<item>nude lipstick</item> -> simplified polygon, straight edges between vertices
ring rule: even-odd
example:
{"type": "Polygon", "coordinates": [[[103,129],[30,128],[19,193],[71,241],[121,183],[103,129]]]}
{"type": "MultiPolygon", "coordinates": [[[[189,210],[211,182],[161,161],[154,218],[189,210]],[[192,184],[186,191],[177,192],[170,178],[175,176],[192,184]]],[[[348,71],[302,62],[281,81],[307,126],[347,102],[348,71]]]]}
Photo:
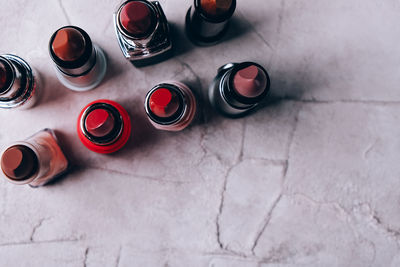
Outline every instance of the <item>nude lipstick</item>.
{"type": "Polygon", "coordinates": [[[123,55],[137,67],[156,63],[167,58],[172,50],[172,44],[169,31],[169,27],[167,19],[159,2],[157,1],[135,0],[129,0],[122,3],[114,14],[114,23],[117,39],[123,55]]]}
{"type": "Polygon", "coordinates": [[[106,72],[107,66],[106,58],[104,53],[100,47],[92,43],[91,39],[87,33],[79,27],[71,26],[66,26],[57,30],[52,36],[49,43],[49,52],[52,59],[55,64],[55,68],[57,76],[61,83],[68,88],[75,91],[86,91],[94,88],[100,84],[104,77],[106,72]]]}
{"type": "Polygon", "coordinates": [[[148,116],[149,120],[156,129],[170,131],[180,131],[186,128],[193,120],[195,116],[197,107],[195,96],[189,87],[182,83],[174,81],[159,84],[151,89],[146,96],[145,101],[145,110],[148,116]]]}
{"type": "Polygon", "coordinates": [[[245,62],[241,63],[230,63],[223,66],[218,70],[218,73],[209,88],[209,99],[212,106],[224,115],[231,117],[238,117],[245,114],[255,108],[268,94],[270,86],[270,81],[268,73],[263,67],[256,63],[250,62],[245,62]]]}
{"type": "Polygon", "coordinates": [[[90,150],[99,153],[106,154],[115,152],[121,149],[127,142],[131,134],[131,123],[130,118],[126,110],[119,104],[113,101],[107,100],[98,100],[88,104],[80,113],[77,124],[77,129],[79,138],[84,145],[90,150]]]}
{"type": "Polygon", "coordinates": [[[38,91],[37,93],[39,77],[37,73],[30,67],[28,63],[21,58],[10,54],[0,55],[0,108],[10,109],[11,108],[30,108],[37,102],[38,98],[38,91]]]}
{"type": "Polygon", "coordinates": [[[24,141],[16,142],[10,146],[2,153],[1,160],[1,169],[7,180],[18,185],[28,184],[33,187],[36,187],[44,185],[63,174],[68,170],[68,161],[58,143],[55,133],[49,129],[44,129],[24,141]]]}
{"type": "Polygon", "coordinates": [[[190,40],[197,45],[211,45],[220,41],[227,31],[230,19],[232,16],[236,8],[236,0],[194,0],[194,5],[189,8],[186,17],[186,32],[190,40]]]}

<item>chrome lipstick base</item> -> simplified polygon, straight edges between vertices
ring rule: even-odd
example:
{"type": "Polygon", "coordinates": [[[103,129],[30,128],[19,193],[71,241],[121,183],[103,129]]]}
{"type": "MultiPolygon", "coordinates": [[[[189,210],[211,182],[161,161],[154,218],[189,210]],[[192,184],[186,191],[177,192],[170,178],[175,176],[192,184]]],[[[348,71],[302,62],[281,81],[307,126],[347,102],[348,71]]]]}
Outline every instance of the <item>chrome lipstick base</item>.
{"type": "Polygon", "coordinates": [[[56,75],[60,82],[66,87],[74,91],[87,91],[96,88],[102,81],[105,76],[107,68],[107,62],[106,57],[103,51],[100,47],[93,43],[93,48],[95,52],[95,60],[91,69],[87,72],[81,75],[71,75],[64,72],[59,68],[55,64],[56,75]]]}
{"type": "Polygon", "coordinates": [[[13,72],[13,81],[9,88],[5,92],[0,95],[0,108],[9,109],[15,108],[26,109],[33,107],[37,102],[39,98],[38,89],[40,82],[39,74],[24,60],[18,56],[9,54],[4,54],[6,55],[1,55],[9,64],[13,72]]]}
{"type": "Polygon", "coordinates": [[[120,13],[123,6],[121,6],[115,14],[114,12],[113,18],[115,31],[120,48],[125,58],[131,61],[134,66],[139,67],[154,64],[167,59],[172,56],[172,42],[170,36],[170,31],[167,19],[159,2],[157,1],[149,1],[149,8],[152,8],[156,16],[158,21],[154,31],[151,35],[144,39],[140,39],[134,38],[125,34],[119,20],[120,13]]]}

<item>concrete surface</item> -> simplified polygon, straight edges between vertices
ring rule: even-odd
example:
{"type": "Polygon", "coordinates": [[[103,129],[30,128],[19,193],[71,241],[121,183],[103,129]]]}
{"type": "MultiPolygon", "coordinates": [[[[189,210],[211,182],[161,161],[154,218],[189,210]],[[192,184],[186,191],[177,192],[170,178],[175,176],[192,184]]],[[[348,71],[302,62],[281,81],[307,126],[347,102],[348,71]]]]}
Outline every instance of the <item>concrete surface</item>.
{"type": "Polygon", "coordinates": [[[0,0],[2,14],[0,18],[0,52],[18,54],[40,71],[44,82],[44,96],[40,105],[29,111],[0,111],[0,143],[2,147],[12,141],[22,139],[45,127],[56,129],[74,166],[71,173],[56,184],[38,189],[13,185],[0,179],[0,266],[156,266],[185,267],[208,266],[216,267],[345,266],[358,267],[373,266],[400,267],[400,50],[400,1],[346,0],[239,0],[229,35],[223,43],[212,47],[198,48],[189,43],[183,33],[184,18],[191,1],[161,0],[167,16],[173,25],[176,49],[174,57],[158,65],[136,69],[122,57],[113,31],[112,14],[119,2],[106,0],[12,1],[0,0]],[[271,74],[272,93],[270,105],[245,119],[231,120],[220,117],[203,102],[203,119],[189,129],[177,134],[155,131],[147,121],[143,108],[145,93],[159,81],[175,79],[188,81],[201,96],[205,96],[207,87],[218,69],[223,63],[253,60],[265,66],[271,74]],[[110,68],[103,84],[93,91],[82,93],[70,92],[57,81],[47,50],[48,40],[56,29],[66,24],[81,25],[108,54],[110,68]],[[91,100],[106,98],[118,101],[126,107],[133,119],[133,137],[125,149],[111,156],[98,155],[85,149],[75,133],[75,122],[81,108],[91,100]]]}

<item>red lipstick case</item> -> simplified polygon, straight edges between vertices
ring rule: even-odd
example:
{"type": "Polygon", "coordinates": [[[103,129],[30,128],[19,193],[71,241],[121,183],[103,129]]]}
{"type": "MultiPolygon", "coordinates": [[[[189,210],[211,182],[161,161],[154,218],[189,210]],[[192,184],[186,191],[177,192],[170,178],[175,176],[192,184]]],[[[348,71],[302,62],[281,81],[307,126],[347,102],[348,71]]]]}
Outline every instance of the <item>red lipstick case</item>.
{"type": "Polygon", "coordinates": [[[121,149],[127,142],[131,134],[131,120],[126,110],[119,104],[110,100],[98,100],[88,104],[80,113],[77,124],[77,130],[79,138],[81,141],[88,149],[97,153],[106,154],[115,152],[121,149]]]}
{"type": "Polygon", "coordinates": [[[114,25],[117,38],[119,45],[124,56],[129,60],[137,67],[153,64],[166,59],[171,55],[172,44],[170,36],[168,21],[159,2],[157,1],[135,0],[129,0],[122,3],[114,14],[114,25]]]}

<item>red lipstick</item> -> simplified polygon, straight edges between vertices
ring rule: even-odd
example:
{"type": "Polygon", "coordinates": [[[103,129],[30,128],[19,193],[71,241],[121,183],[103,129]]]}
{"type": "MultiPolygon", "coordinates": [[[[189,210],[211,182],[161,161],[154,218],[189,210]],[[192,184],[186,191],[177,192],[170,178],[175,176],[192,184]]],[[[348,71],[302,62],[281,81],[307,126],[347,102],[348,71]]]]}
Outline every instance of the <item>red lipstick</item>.
{"type": "Polygon", "coordinates": [[[127,142],[131,134],[131,123],[130,118],[126,110],[119,104],[113,101],[107,100],[98,100],[88,104],[81,112],[79,116],[77,125],[78,135],[82,143],[89,149],[97,153],[101,153],[106,154],[115,152],[121,149],[127,142]]]}
{"type": "Polygon", "coordinates": [[[170,131],[179,131],[184,129],[189,126],[195,117],[197,106],[195,96],[189,87],[182,83],[174,81],[170,82],[167,82],[157,85],[150,90],[146,96],[145,103],[145,110],[150,121],[156,129],[170,131]]]}
{"type": "Polygon", "coordinates": [[[37,74],[29,64],[21,58],[17,56],[9,54],[0,55],[0,108],[10,109],[11,108],[30,108],[38,101],[38,89],[39,77],[37,74]]]}
{"type": "Polygon", "coordinates": [[[171,54],[172,44],[169,31],[169,27],[167,19],[159,2],[158,1],[136,0],[128,0],[121,4],[118,9],[114,14],[114,23],[117,39],[122,52],[126,58],[132,62],[137,67],[153,64],[166,59],[171,54]]]}
{"type": "Polygon", "coordinates": [[[229,21],[233,14],[236,8],[236,0],[194,0],[194,5],[188,9],[186,17],[186,33],[191,41],[198,45],[211,45],[216,43],[222,39],[228,29],[229,21]]]}
{"type": "Polygon", "coordinates": [[[55,179],[66,172],[68,168],[68,161],[59,145],[56,135],[51,129],[45,129],[23,141],[15,142],[4,151],[1,157],[1,169],[7,180],[15,184],[23,185],[24,184],[28,184],[32,187],[42,186],[55,179]]]}
{"type": "Polygon", "coordinates": [[[231,117],[238,117],[246,114],[258,106],[258,104],[264,100],[269,92],[270,84],[270,80],[267,72],[263,67],[256,63],[250,62],[245,62],[241,63],[232,63],[224,65],[219,69],[218,74],[209,88],[209,98],[212,106],[224,115],[231,117]]]}
{"type": "Polygon", "coordinates": [[[55,64],[56,74],[61,83],[68,88],[75,91],[84,91],[92,89],[99,85],[105,76],[107,65],[104,53],[100,47],[92,43],[91,39],[87,33],[79,27],[71,26],[66,26],[57,30],[52,36],[49,43],[49,52],[52,59],[55,64]]]}

